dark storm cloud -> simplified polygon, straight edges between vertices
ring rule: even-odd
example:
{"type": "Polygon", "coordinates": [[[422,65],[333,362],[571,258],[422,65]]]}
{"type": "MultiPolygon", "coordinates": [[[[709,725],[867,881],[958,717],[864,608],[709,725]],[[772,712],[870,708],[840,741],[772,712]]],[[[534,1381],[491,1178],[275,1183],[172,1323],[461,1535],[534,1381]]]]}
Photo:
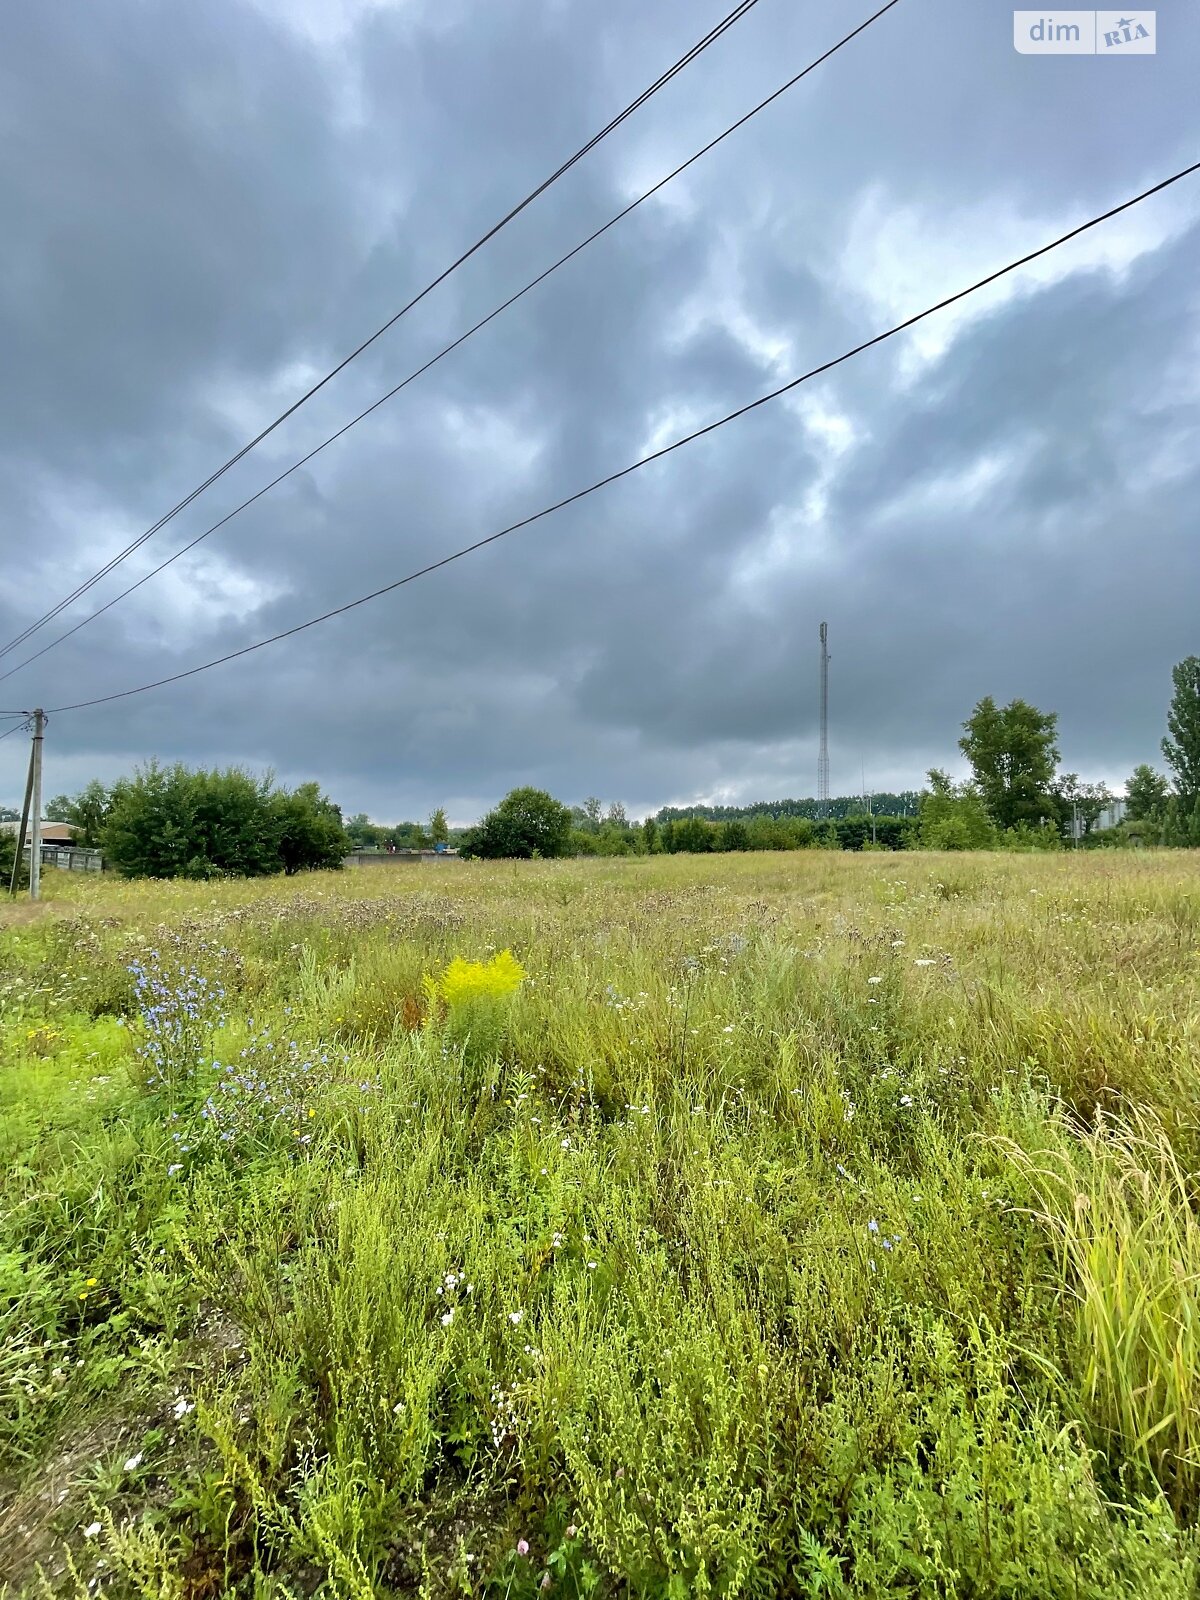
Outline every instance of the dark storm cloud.
{"type": "MultiPolygon", "coordinates": [[[[396,817],[446,802],[462,818],[522,780],[645,806],[701,794],[811,791],[816,623],[827,616],[834,636],[834,785],[915,783],[930,762],[952,762],[957,725],[980,694],[1023,694],[1060,712],[1067,763],[1112,779],[1155,753],[1172,661],[1195,649],[1198,195],[1182,188],[946,328],[941,348],[899,341],[422,583],[256,656],[159,692],[54,721],[49,783],[65,789],[148,756],[272,765],[289,779],[318,774],[346,805],[396,817]]],[[[0,624],[5,638],[145,526],[382,320],[717,18],[685,7],[456,6],[214,3],[200,10],[131,3],[26,8],[10,16],[0,75],[0,534],[5,552],[0,624]]],[[[491,532],[746,401],[1185,162],[1198,19],[1183,1],[1159,12],[1160,54],[1128,62],[1017,57],[1003,7],[907,3],[387,407],[135,596],[0,688],[0,704],[62,703],[173,672],[300,620],[491,532]]],[[[408,372],[860,19],[839,6],[762,0],[751,16],[148,547],[160,560],[408,372]]],[[[0,743],[0,777],[16,792],[20,751],[0,743]]],[[[148,563],[121,569],[93,598],[112,595],[148,563]]]]}

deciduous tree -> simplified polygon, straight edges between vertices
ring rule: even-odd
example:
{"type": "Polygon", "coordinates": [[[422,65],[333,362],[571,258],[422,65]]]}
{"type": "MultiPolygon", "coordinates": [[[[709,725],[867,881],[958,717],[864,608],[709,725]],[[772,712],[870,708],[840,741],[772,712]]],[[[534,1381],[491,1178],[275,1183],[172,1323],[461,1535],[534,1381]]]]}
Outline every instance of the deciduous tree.
{"type": "Polygon", "coordinates": [[[1000,708],[990,696],[981,700],[966,723],[958,745],[972,765],[976,784],[992,821],[1003,830],[1025,823],[1036,824],[1056,813],[1051,791],[1060,751],[1056,747],[1057,716],[1043,712],[1019,698],[1000,708]]]}
{"type": "Polygon", "coordinates": [[[545,792],[532,787],[523,787],[511,791],[492,812],[488,813],[469,837],[464,847],[465,854],[491,859],[504,858],[558,857],[566,853],[571,829],[571,812],[567,807],[545,792]]]}
{"type": "Polygon", "coordinates": [[[1136,767],[1126,783],[1126,819],[1130,821],[1144,821],[1161,820],[1169,793],[1169,780],[1145,762],[1136,767]]]}
{"type": "Polygon", "coordinates": [[[1168,735],[1162,742],[1163,754],[1174,775],[1176,791],[1182,803],[1181,812],[1191,814],[1200,796],[1200,656],[1189,656],[1172,668],[1173,695],[1167,719],[1168,735]]]}

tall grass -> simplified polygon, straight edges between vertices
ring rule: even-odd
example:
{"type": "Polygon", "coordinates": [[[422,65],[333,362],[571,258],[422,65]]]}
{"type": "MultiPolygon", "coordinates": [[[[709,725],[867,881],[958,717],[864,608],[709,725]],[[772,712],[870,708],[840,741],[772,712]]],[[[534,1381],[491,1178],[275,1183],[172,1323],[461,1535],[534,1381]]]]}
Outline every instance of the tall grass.
{"type": "Polygon", "coordinates": [[[1131,1458],[1144,1462],[1181,1512],[1195,1509],[1200,1482],[1200,1230],[1196,1176],[1184,1170],[1159,1119],[1151,1112],[1133,1105],[1117,1113],[1100,1113],[1090,1131],[1072,1136],[1057,1124],[1055,1144],[1035,1154],[1015,1153],[1038,1198],[1038,1215],[1055,1242],[1061,1294],[1073,1312],[1077,1344],[1069,1359],[1079,1399],[1099,1446],[1107,1452],[1116,1445],[1131,1458]]]}
{"type": "Polygon", "coordinates": [[[0,1571],[16,1595],[325,1596],[724,1596],[1189,1596],[1197,1586],[1196,1133],[1191,1072],[1200,988],[1195,860],[807,855],[451,867],[250,884],[83,885],[53,880],[44,916],[0,929],[0,1137],[5,1203],[0,1222],[0,1571]]]}

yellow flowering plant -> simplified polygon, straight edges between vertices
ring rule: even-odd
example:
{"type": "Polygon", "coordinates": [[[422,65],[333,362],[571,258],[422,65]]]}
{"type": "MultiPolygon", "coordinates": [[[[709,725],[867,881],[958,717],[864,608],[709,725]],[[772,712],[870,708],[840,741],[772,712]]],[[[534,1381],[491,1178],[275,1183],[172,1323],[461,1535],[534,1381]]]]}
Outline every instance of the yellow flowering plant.
{"type": "Polygon", "coordinates": [[[456,1008],[477,1000],[498,1001],[517,991],[525,976],[525,971],[507,947],[486,962],[470,961],[456,957],[437,980],[427,974],[423,980],[423,988],[432,1008],[440,1000],[452,1013],[456,1008]]]}
{"type": "Polygon", "coordinates": [[[470,961],[457,956],[439,977],[424,975],[422,986],[428,1004],[426,1026],[431,1027],[444,1020],[452,1035],[470,1039],[472,1054],[488,1052],[498,1044],[502,1029],[501,1009],[504,1002],[520,988],[526,972],[507,947],[487,961],[470,961]]]}

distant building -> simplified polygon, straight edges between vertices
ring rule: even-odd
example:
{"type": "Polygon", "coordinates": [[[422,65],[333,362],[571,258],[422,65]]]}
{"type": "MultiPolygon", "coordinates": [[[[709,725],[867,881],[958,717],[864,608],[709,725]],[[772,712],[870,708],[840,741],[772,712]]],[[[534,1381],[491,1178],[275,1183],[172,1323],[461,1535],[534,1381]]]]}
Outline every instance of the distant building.
{"type": "MultiPolygon", "coordinates": [[[[41,835],[43,844],[55,844],[68,845],[72,844],[79,830],[76,826],[58,822],[42,821],[41,826],[41,835]]],[[[13,835],[19,834],[20,825],[19,821],[10,821],[0,822],[0,830],[13,835]]]]}
{"type": "Polygon", "coordinates": [[[1126,813],[1126,800],[1122,798],[1115,798],[1102,810],[1093,826],[1093,831],[1100,831],[1114,827],[1124,821],[1126,813]]]}

